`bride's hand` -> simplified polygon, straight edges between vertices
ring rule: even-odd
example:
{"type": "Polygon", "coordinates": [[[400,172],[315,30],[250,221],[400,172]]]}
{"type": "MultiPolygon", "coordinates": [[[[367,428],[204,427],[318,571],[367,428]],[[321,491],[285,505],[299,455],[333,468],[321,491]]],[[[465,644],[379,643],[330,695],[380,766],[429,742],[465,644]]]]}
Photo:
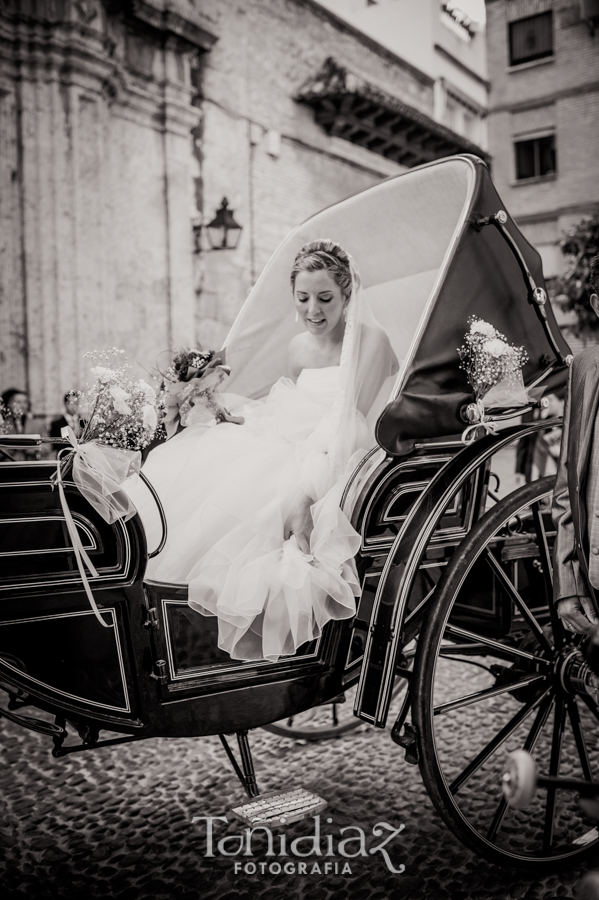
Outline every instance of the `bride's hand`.
{"type": "Polygon", "coordinates": [[[294,534],[300,551],[306,554],[310,554],[310,538],[313,528],[313,522],[310,508],[313,502],[311,498],[306,496],[299,503],[289,516],[284,527],[284,539],[287,540],[294,534]]]}
{"type": "Polygon", "coordinates": [[[226,410],[223,410],[222,416],[217,423],[226,422],[234,424],[243,425],[245,421],[244,416],[237,416],[233,415],[226,410]]]}

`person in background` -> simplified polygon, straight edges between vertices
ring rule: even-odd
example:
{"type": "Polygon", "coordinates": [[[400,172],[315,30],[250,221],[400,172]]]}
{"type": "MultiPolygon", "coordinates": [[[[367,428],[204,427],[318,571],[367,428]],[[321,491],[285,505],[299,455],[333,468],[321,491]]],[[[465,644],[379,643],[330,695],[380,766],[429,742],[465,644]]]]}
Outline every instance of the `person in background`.
{"type": "MultiPolygon", "coordinates": [[[[70,426],[78,439],[83,429],[83,423],[80,416],[78,407],[79,401],[79,391],[69,391],[63,397],[65,410],[63,415],[53,420],[50,425],[49,436],[52,438],[61,438],[61,432],[63,427],[70,426]]],[[[54,451],[58,452],[63,445],[60,442],[52,445],[54,451]]]]}
{"type": "Polygon", "coordinates": [[[2,403],[5,409],[4,418],[5,426],[7,433],[26,433],[28,421],[31,418],[29,397],[26,391],[15,388],[10,388],[2,394],[2,403]]]}
{"type": "MultiPolygon", "coordinates": [[[[26,391],[16,388],[10,388],[1,395],[1,402],[0,406],[1,412],[0,432],[8,434],[30,434],[30,424],[31,416],[29,396],[26,391]]],[[[40,452],[38,447],[32,448],[18,448],[14,447],[2,455],[18,461],[40,458],[40,452]]]]}

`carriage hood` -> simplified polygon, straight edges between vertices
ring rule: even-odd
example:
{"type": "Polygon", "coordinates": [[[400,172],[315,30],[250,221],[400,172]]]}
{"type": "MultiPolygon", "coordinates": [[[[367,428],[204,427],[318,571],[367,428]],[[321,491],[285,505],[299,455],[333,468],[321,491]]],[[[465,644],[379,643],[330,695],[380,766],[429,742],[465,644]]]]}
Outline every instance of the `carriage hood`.
{"type": "MultiPolygon", "coordinates": [[[[407,452],[416,440],[460,433],[465,426],[459,412],[474,396],[459,363],[457,348],[462,344],[471,314],[487,320],[512,342],[525,347],[529,359],[524,369],[524,382],[530,386],[556,357],[537,313],[528,300],[526,286],[513,252],[495,227],[475,228],[475,222],[504,208],[482,160],[466,155],[439,160],[386,180],[356,194],[308,219],[284,240],[263,271],[234,324],[226,341],[227,359],[234,372],[229,390],[253,397],[263,396],[280,376],[286,373],[286,347],[298,328],[294,321],[289,274],[297,251],[306,241],[331,237],[353,254],[360,271],[363,288],[402,365],[376,429],[378,443],[393,455],[407,452]]],[[[506,226],[537,285],[545,288],[540,257],[508,215],[506,226]]],[[[547,321],[562,356],[571,352],[557,326],[549,304],[545,305],[547,321]]],[[[556,378],[564,383],[565,369],[556,378]]]]}

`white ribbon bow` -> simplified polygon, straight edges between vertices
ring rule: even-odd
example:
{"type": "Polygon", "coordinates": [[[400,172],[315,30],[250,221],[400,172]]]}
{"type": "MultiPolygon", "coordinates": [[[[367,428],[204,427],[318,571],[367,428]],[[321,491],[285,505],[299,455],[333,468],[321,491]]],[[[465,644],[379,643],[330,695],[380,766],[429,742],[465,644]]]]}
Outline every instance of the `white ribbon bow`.
{"type": "Polygon", "coordinates": [[[477,399],[475,404],[477,408],[479,416],[479,421],[473,423],[467,426],[461,436],[461,440],[465,445],[472,443],[476,438],[476,430],[480,427],[485,429],[486,434],[496,434],[498,429],[496,423],[488,419],[485,413],[485,406],[482,399],[477,399]]]}
{"type": "MultiPolygon", "coordinates": [[[[129,475],[140,470],[140,453],[102,445],[95,441],[79,444],[71,426],[61,428],[61,435],[71,443],[74,455],[72,472],[73,480],[82,494],[109,525],[119,518],[130,519],[136,512],[136,508],[128,496],[122,489],[123,483],[129,475]]],[[[98,573],[84,548],[67,502],[62,477],[60,458],[57,463],[56,481],[62,508],[82,582],[94,614],[103,627],[114,627],[114,623],[109,624],[102,619],[92,593],[84,566],[86,566],[92,578],[99,578],[98,573]]]]}

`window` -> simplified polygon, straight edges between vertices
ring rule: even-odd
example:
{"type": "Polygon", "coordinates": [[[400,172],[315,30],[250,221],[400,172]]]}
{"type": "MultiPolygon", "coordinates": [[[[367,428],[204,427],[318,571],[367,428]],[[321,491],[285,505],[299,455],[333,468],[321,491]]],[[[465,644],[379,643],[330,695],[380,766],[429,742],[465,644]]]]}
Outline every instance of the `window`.
{"type": "Polygon", "coordinates": [[[548,57],[553,55],[553,44],[552,11],[539,14],[511,22],[509,26],[509,44],[510,62],[512,66],[548,57]]]}
{"type": "Polygon", "coordinates": [[[550,135],[538,138],[515,142],[516,160],[516,179],[520,180],[556,174],[556,162],[555,135],[550,135]]]}

